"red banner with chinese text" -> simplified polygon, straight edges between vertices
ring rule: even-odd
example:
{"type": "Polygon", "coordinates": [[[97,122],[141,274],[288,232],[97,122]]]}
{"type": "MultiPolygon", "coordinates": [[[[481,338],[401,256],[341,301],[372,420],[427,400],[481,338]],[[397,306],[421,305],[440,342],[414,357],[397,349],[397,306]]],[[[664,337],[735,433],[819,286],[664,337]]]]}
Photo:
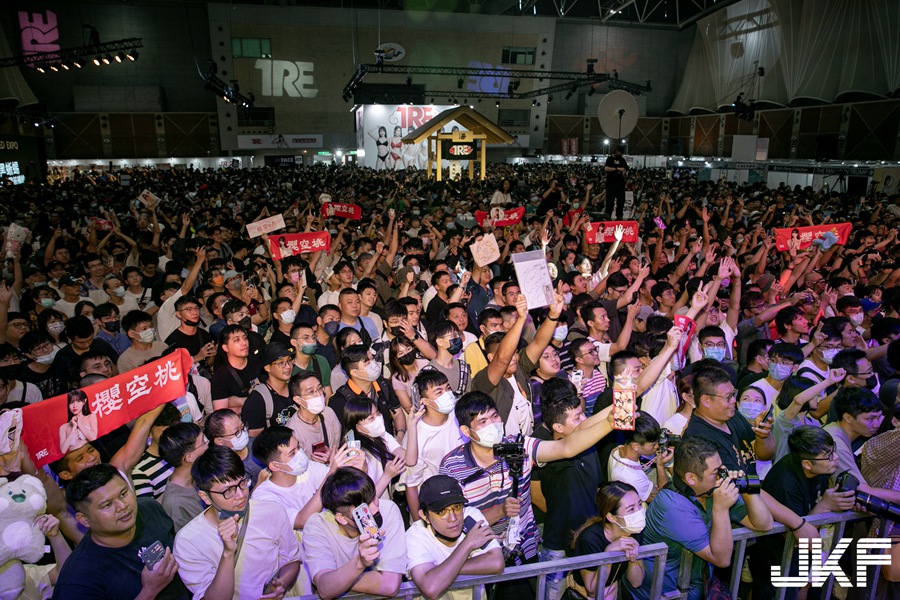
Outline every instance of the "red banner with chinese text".
{"type": "Polygon", "coordinates": [[[689,347],[697,328],[697,322],[690,318],[684,315],[675,314],[674,319],[674,325],[682,330],[682,336],[677,350],[673,367],[676,371],[682,369],[686,363],[686,358],[689,347]]]}
{"type": "Polygon", "coordinates": [[[638,226],[637,221],[605,221],[590,223],[586,232],[587,244],[604,243],[609,243],[615,241],[614,233],[616,226],[620,225],[624,228],[623,243],[633,243],[637,241],[638,237],[638,226]]]}
{"type": "Polygon", "coordinates": [[[37,468],[63,457],[61,445],[69,439],[78,439],[81,443],[70,446],[69,451],[82,447],[84,440],[89,442],[137,418],[163,403],[185,396],[186,380],[194,361],[186,349],[179,349],[171,354],[120,375],[81,389],[88,398],[88,414],[82,413],[69,417],[68,395],[64,394],[23,408],[22,440],[26,445],[37,468]],[[94,431],[95,435],[71,436],[72,429],[79,427],[78,419],[87,424],[81,429],[94,431]]]}
{"type": "Polygon", "coordinates": [[[516,225],[522,220],[525,214],[525,207],[508,210],[504,210],[498,207],[494,207],[489,213],[484,211],[475,211],[475,217],[478,225],[483,227],[486,218],[490,218],[492,226],[497,227],[503,227],[516,225]]]}
{"type": "Polygon", "coordinates": [[[322,207],[322,216],[328,218],[332,217],[341,218],[348,218],[354,220],[361,220],[361,207],[355,204],[326,202],[322,207]]]}
{"type": "Polygon", "coordinates": [[[315,252],[322,251],[329,252],[331,244],[331,235],[327,232],[321,232],[277,235],[269,237],[270,252],[274,260],[279,260],[305,252],[315,252]]]}
{"type": "Polygon", "coordinates": [[[837,243],[842,245],[846,244],[852,229],[852,224],[848,222],[793,228],[774,228],[777,251],[788,251],[793,244],[796,250],[803,250],[809,247],[815,239],[821,237],[827,232],[832,232],[838,239],[837,243]]]}

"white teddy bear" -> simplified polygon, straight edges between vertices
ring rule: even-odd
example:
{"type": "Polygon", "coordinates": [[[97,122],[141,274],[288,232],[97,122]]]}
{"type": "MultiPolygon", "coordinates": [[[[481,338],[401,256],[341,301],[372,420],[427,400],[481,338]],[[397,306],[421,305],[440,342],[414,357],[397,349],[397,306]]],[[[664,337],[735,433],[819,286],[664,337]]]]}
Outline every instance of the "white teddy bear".
{"type": "Polygon", "coordinates": [[[0,478],[0,600],[13,600],[22,593],[25,583],[25,573],[22,563],[35,563],[44,555],[45,538],[40,529],[34,525],[35,518],[46,511],[46,492],[40,480],[32,475],[23,475],[11,482],[4,478],[0,478]]]}

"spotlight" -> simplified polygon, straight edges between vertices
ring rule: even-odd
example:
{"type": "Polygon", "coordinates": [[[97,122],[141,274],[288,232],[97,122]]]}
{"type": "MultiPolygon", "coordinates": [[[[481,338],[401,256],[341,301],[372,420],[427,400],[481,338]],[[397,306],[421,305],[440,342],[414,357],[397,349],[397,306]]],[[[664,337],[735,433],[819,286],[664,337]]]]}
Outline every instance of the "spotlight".
{"type": "Polygon", "coordinates": [[[40,64],[35,67],[38,72],[44,74],[46,71],[43,65],[40,64]]]}
{"type": "Polygon", "coordinates": [[[553,101],[553,97],[551,94],[550,96],[548,96],[547,102],[548,104],[553,101]]]}
{"type": "Polygon", "coordinates": [[[130,52],[126,53],[126,57],[132,62],[136,61],[139,56],[139,52],[136,50],[133,51],[128,51],[130,52]]]}
{"type": "Polygon", "coordinates": [[[460,89],[462,88],[464,83],[464,79],[462,78],[458,78],[457,81],[457,88],[460,89]]]}
{"type": "Polygon", "coordinates": [[[610,144],[610,140],[608,139],[604,139],[603,143],[604,145],[608,145],[610,144]]]}
{"type": "Polygon", "coordinates": [[[532,103],[532,107],[535,107],[536,105],[536,100],[533,100],[532,103]]]}
{"type": "Polygon", "coordinates": [[[57,72],[60,70],[56,64],[50,64],[49,67],[52,71],[57,72]]]}
{"type": "Polygon", "coordinates": [[[99,66],[101,63],[102,57],[98,55],[98,56],[95,57],[92,62],[97,66],[99,66]]]}
{"type": "Polygon", "coordinates": [[[500,107],[500,102],[498,101],[495,102],[495,107],[498,108],[500,107]]]}
{"type": "Polygon", "coordinates": [[[111,55],[110,54],[106,54],[101,60],[105,65],[109,65],[113,59],[111,55]]]}
{"type": "Polygon", "coordinates": [[[82,68],[84,63],[83,59],[79,58],[72,60],[72,64],[77,68],[82,68]]]}
{"type": "Polygon", "coordinates": [[[117,63],[121,63],[123,61],[124,57],[124,52],[123,54],[120,50],[115,56],[115,60],[117,63]]]}
{"type": "Polygon", "coordinates": [[[59,65],[63,68],[63,70],[67,71],[71,69],[70,68],[67,62],[63,62],[59,65]]]}

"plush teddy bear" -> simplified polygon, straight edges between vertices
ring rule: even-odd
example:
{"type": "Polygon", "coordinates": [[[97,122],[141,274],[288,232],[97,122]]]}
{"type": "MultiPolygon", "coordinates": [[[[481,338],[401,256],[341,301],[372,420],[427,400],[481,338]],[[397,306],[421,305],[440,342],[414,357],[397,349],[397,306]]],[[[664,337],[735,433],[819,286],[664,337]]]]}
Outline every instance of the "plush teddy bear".
{"type": "Polygon", "coordinates": [[[23,475],[11,482],[4,478],[0,478],[0,600],[15,599],[22,593],[25,583],[25,573],[21,563],[35,563],[44,555],[45,539],[40,529],[33,524],[36,517],[45,512],[47,499],[46,492],[40,480],[32,475],[23,475]]]}

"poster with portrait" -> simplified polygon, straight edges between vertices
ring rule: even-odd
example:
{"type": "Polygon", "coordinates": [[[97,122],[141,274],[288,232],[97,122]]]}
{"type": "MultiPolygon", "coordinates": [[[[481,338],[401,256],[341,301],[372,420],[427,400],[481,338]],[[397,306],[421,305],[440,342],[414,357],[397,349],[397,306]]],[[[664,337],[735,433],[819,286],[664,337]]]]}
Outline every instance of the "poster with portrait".
{"type": "MultiPolygon", "coordinates": [[[[364,152],[363,166],[379,170],[401,171],[411,167],[421,171],[427,169],[428,150],[427,141],[417,144],[403,144],[402,138],[428,122],[437,115],[454,106],[430,105],[404,105],[377,104],[361,106],[357,111],[356,118],[358,153],[361,148],[364,152]]],[[[458,130],[466,129],[452,120],[443,130],[448,134],[454,127],[458,130]]],[[[467,169],[468,161],[459,161],[461,170],[467,169]]],[[[443,160],[443,168],[449,168],[451,161],[443,160]]]]}

